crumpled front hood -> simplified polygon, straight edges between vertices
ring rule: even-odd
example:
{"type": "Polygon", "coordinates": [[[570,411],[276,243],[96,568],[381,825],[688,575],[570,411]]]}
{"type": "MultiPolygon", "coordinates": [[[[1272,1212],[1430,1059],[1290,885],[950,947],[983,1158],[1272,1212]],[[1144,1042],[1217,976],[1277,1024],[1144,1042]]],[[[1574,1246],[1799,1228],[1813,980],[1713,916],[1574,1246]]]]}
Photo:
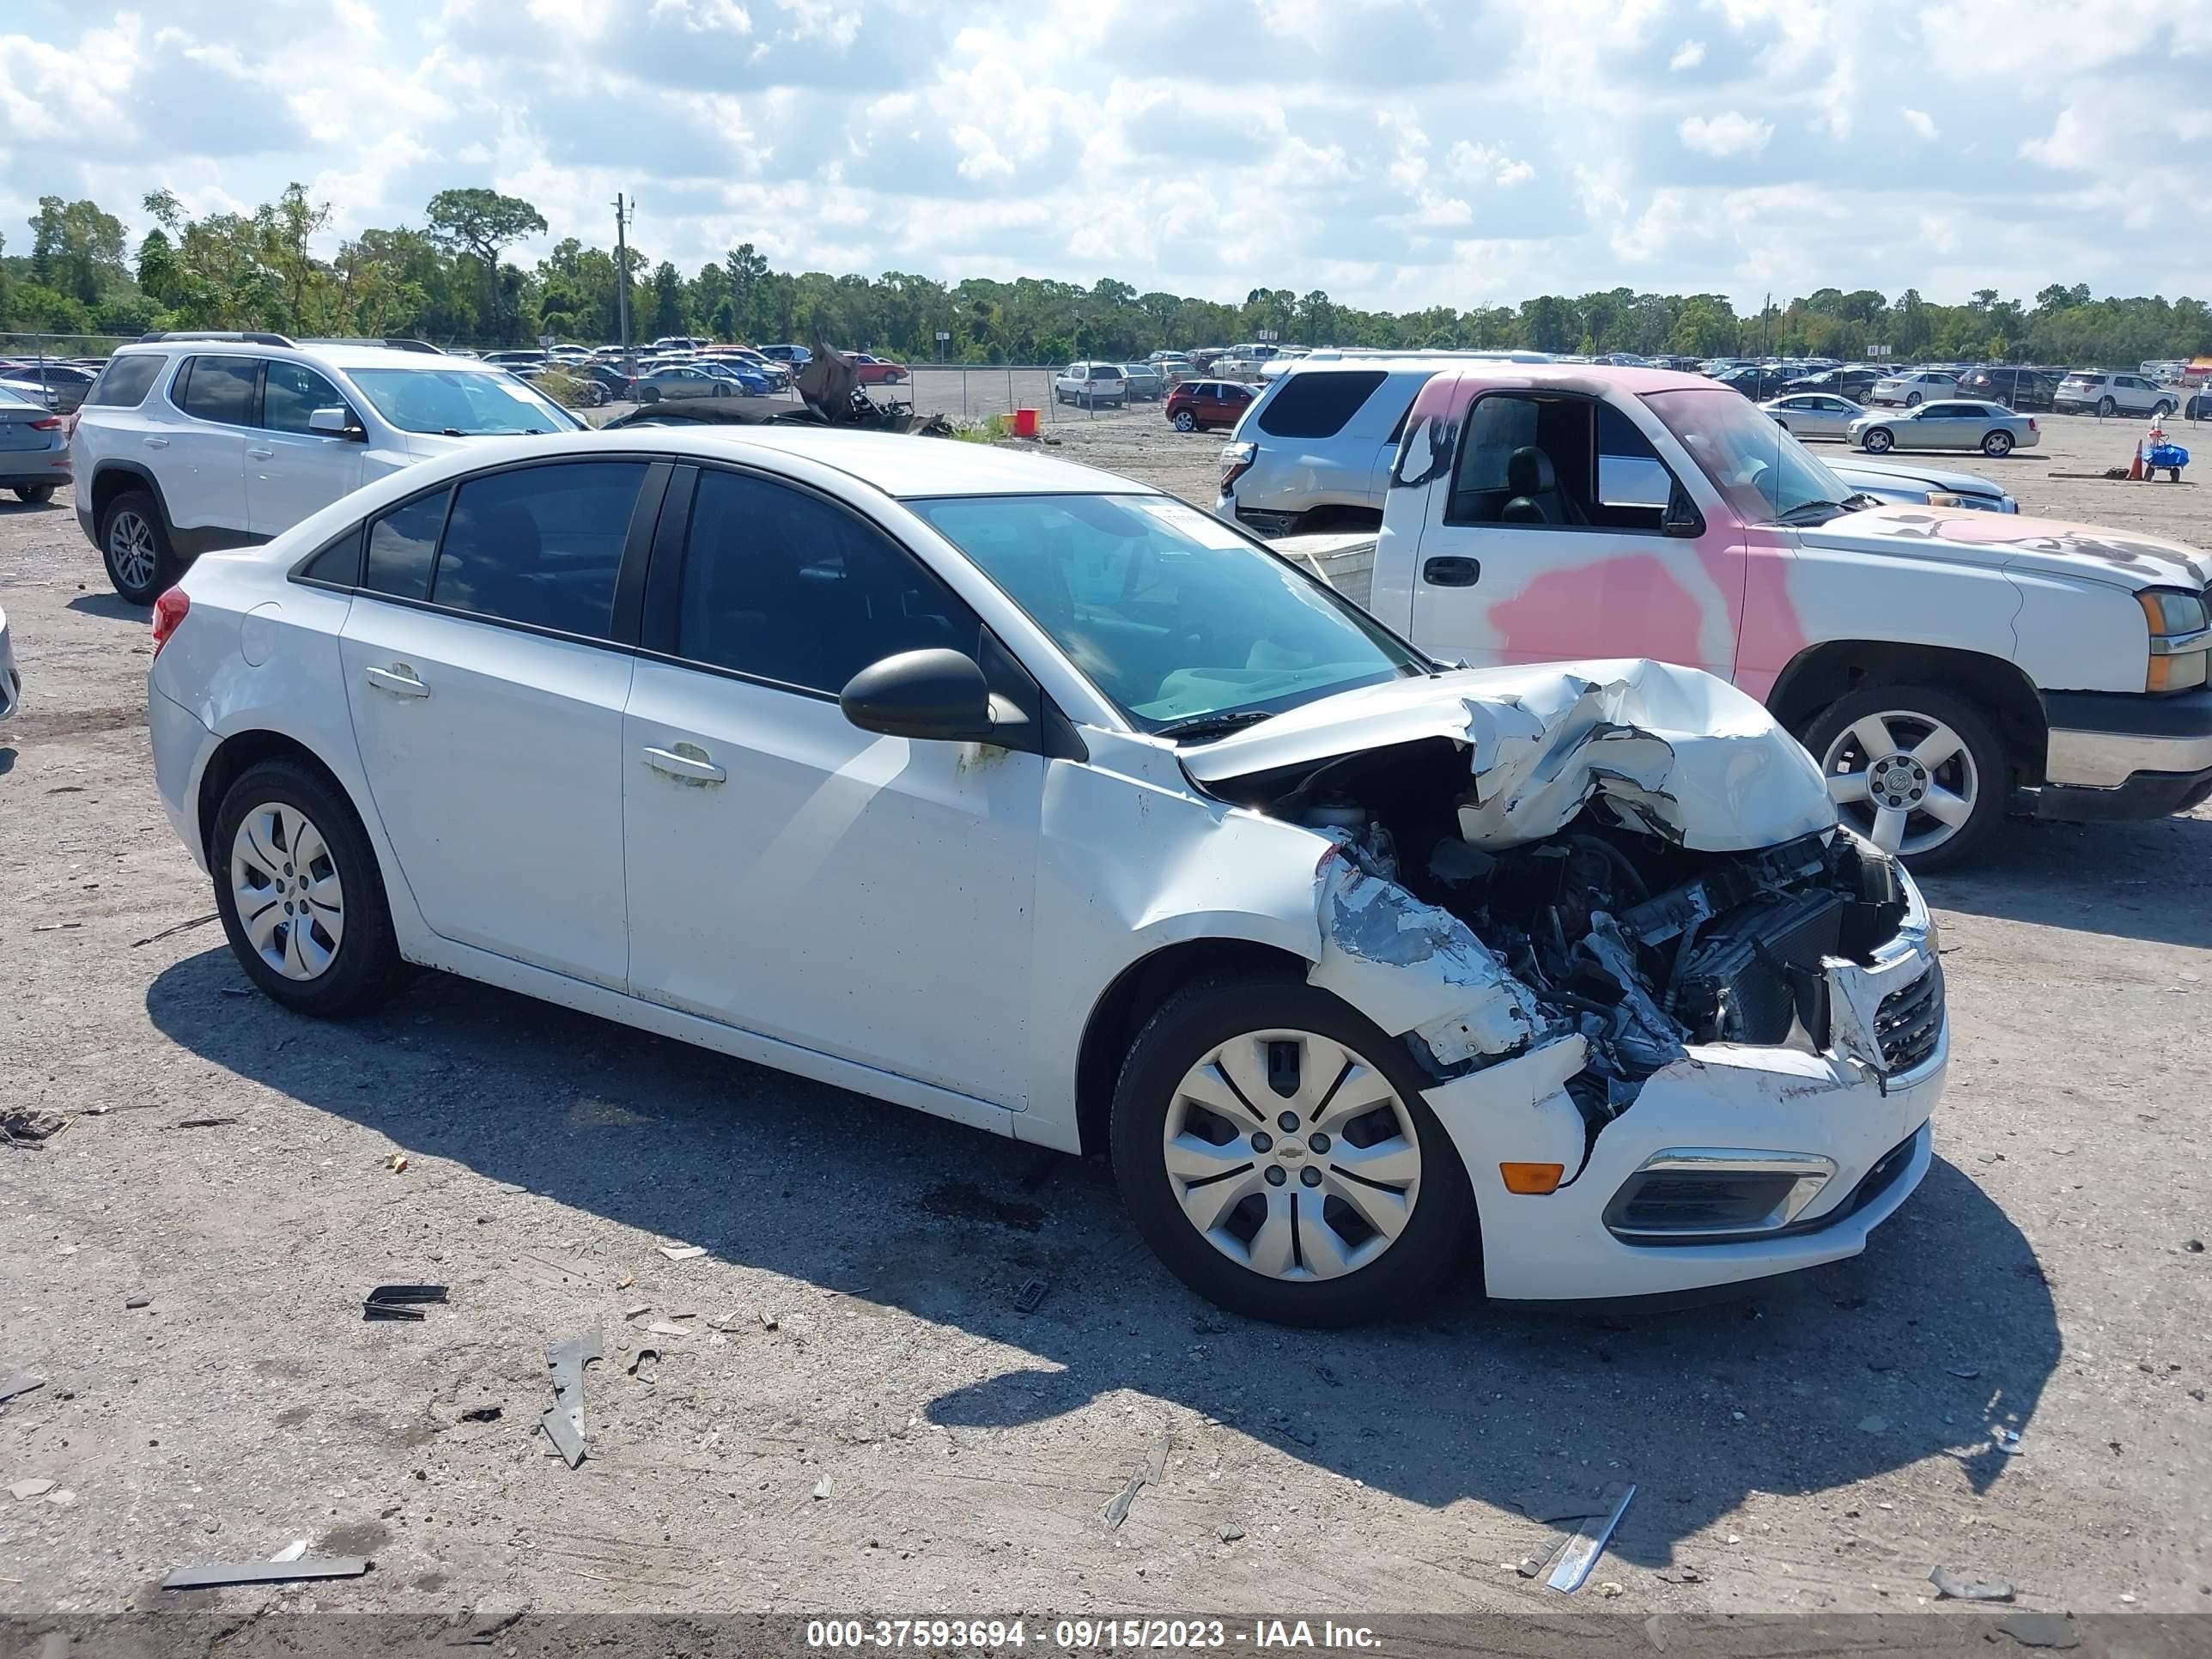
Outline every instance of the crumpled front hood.
{"type": "Polygon", "coordinates": [[[1836,815],[1818,765],[1759,703],[1717,678],[1696,670],[1638,659],[1516,668],[1457,671],[1364,688],[1313,702],[1218,740],[1179,751],[1185,770],[1205,786],[1440,736],[1468,745],[1472,799],[1459,809],[1462,833],[1471,843],[1494,850],[1555,835],[1595,798],[1624,823],[1697,850],[1726,852],[1759,848],[1834,827],[1836,815]]]}
{"type": "Polygon", "coordinates": [[[2143,533],[2044,519],[1912,505],[1893,505],[1853,514],[1798,532],[1807,546],[1828,550],[1909,555],[2063,575],[2083,576],[2132,587],[2179,586],[2201,590],[2212,583],[2212,555],[2186,544],[2143,533]]]}

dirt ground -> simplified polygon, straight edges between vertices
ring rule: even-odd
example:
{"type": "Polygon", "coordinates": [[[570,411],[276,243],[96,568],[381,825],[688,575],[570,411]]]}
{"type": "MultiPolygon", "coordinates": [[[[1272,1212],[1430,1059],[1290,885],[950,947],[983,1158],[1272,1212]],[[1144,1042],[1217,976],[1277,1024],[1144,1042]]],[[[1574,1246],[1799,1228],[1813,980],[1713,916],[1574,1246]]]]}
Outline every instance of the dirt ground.
{"type": "MultiPolygon", "coordinates": [[[[1219,1318],[1155,1266],[1121,1214],[1107,1171],[467,983],[429,975],[374,1018],[319,1025],[250,994],[154,795],[143,716],[147,616],[111,593],[64,497],[45,509],[0,505],[0,591],[26,681],[24,710],[0,732],[0,1103],[70,1120],[36,1150],[0,1151],[0,1370],[45,1379],[0,1406],[0,1485],[50,1480],[52,1492],[0,1499],[0,1613],[174,1604],[154,1586],[179,1565],[310,1549],[375,1558],[365,1579],[191,1594],[218,1607],[1439,1612],[1558,1606],[1512,1565],[1550,1546],[1546,1516],[1618,1480],[1639,1490],[1580,1603],[1627,1613],[1911,1609],[1931,1601],[1930,1568],[2011,1580],[2024,1607],[2092,1613],[2212,1611],[2212,1179],[2202,1092],[2212,991],[2212,813],[2136,826],[2015,827],[1979,871],[1929,882],[1945,934],[1955,1054],[1929,1181],[1862,1258],[1692,1312],[1527,1312],[1460,1297],[1407,1327],[1325,1336],[1219,1318]],[[538,1437],[549,1342],[599,1330],[607,1358],[586,1374],[590,1458],[570,1471],[538,1437]],[[420,1324],[362,1321],[369,1285],[423,1279],[452,1290],[420,1324]],[[1100,1510],[1164,1437],[1166,1469],[1110,1530],[1100,1510]],[[1032,1278],[1049,1287],[1034,1313],[1014,1305],[1032,1278]]],[[[1950,465],[2004,478],[2030,510],[2212,539],[2202,489],[2050,480],[2125,459],[2135,428],[2048,416],[2038,453],[1950,465]]],[[[1058,450],[1208,501],[1221,434],[1183,437],[1144,410],[1054,425],[1058,450]]]]}

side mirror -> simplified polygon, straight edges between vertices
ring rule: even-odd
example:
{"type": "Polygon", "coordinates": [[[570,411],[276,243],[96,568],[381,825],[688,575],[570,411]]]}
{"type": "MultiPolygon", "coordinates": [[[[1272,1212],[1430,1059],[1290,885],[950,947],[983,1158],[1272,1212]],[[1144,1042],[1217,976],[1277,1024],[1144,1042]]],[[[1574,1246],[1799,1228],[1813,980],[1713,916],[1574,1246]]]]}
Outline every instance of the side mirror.
{"type": "Polygon", "coordinates": [[[349,410],[341,407],[314,409],[308,416],[308,428],[311,432],[325,435],[365,437],[365,431],[353,422],[349,410]]]}
{"type": "Polygon", "coordinates": [[[848,721],[862,730],[918,739],[958,742],[996,742],[989,690],[981,669],[972,659],[954,649],[935,647],[898,653],[856,672],[840,695],[840,706],[848,721]]]}
{"type": "Polygon", "coordinates": [[[1695,539],[1701,536],[1705,527],[1701,516],[1684,491],[1677,484],[1672,490],[1659,527],[1663,536],[1695,539]]]}

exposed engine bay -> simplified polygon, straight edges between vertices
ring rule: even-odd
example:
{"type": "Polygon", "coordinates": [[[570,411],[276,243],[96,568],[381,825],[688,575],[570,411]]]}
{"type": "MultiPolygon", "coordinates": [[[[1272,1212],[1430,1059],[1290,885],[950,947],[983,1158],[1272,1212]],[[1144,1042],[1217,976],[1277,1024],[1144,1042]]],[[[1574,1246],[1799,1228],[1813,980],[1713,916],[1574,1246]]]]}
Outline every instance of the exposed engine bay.
{"type": "Polygon", "coordinates": [[[1422,1025],[1406,1035],[1417,1059],[1443,1078],[1574,1032],[1587,1040],[1589,1062],[1566,1086],[1592,1133],[1632,1105],[1644,1081],[1695,1044],[1791,1045],[1820,1053],[1831,1041],[1826,957],[1859,960],[1896,936],[1907,907],[1898,864],[1867,843],[1833,830],[1812,830],[1753,851],[1698,851],[1656,827],[1635,798],[1620,803],[1594,787],[1556,832],[1501,847],[1465,741],[1433,737],[1217,782],[1217,794],[1322,831],[1336,843],[1321,872],[1323,933],[1334,948],[1360,960],[1422,966],[1462,988],[1495,987],[1476,1017],[1422,1025]]]}

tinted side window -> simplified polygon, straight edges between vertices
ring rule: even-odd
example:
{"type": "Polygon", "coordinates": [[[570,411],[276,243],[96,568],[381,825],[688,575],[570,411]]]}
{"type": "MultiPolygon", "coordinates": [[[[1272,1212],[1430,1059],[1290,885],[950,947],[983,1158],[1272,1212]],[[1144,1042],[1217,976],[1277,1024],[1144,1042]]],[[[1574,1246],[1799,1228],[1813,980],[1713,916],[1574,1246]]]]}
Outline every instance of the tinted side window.
{"type": "Polygon", "coordinates": [[[1257,418],[1260,429],[1274,436],[1316,439],[1334,436],[1387,378],[1381,371],[1288,374],[1257,418]]]}
{"type": "Polygon", "coordinates": [[[589,637],[605,637],[610,629],[616,582],[632,514],[647,468],[642,460],[568,463],[498,473],[460,483],[440,550],[430,598],[440,605],[589,637]]]}
{"type": "Polygon", "coordinates": [[[373,591],[404,599],[427,599],[438,538],[445,520],[450,490],[441,490],[396,507],[374,522],[369,531],[363,586],[373,591]]]}
{"type": "Polygon", "coordinates": [[[112,358],[84,401],[92,406],[136,407],[141,404],[168,359],[155,354],[112,358]]]}
{"type": "Polygon", "coordinates": [[[682,574],[676,653],[691,660],[835,696],[860,669],[896,653],[933,647],[977,652],[981,625],[906,553],[874,529],[828,502],[787,486],[747,475],[708,471],[699,480],[682,574]]]}
{"type": "Polygon", "coordinates": [[[1450,515],[1456,520],[1472,516],[1479,497],[1506,491],[1509,459],[1515,450],[1535,442],[1538,406],[1534,399],[1503,394],[1494,394],[1480,398],[1470,406],[1454,481],[1450,515]]]}
{"type": "Polygon", "coordinates": [[[326,379],[307,367],[295,362],[271,361],[268,365],[264,381],[262,425],[276,431],[297,434],[309,434],[308,416],[318,408],[349,408],[346,400],[326,379]]]}
{"type": "Polygon", "coordinates": [[[354,588],[361,583],[363,533],[357,526],[321,551],[298,573],[302,578],[354,588]]]}
{"type": "Polygon", "coordinates": [[[262,363],[258,359],[204,356],[192,360],[189,380],[185,383],[179,405],[185,413],[203,420],[235,425],[252,423],[256,383],[262,363]]]}

